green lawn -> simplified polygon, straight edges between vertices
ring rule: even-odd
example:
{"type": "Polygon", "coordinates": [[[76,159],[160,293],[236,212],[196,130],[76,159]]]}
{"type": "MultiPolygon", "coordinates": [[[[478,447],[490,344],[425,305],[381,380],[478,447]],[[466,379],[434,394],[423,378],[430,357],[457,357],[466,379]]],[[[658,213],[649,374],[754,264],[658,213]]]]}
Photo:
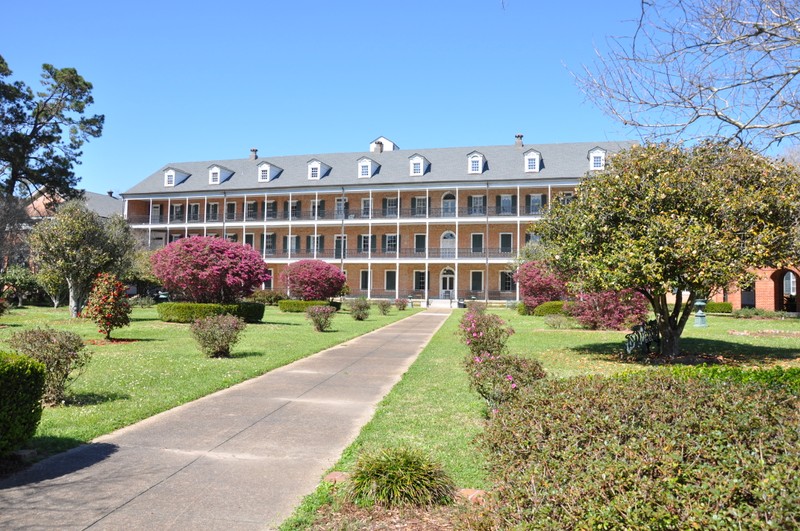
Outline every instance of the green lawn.
{"type": "Polygon", "coordinates": [[[357,322],[344,312],[335,317],[331,332],[316,333],[303,314],[281,313],[274,307],[268,307],[262,323],[248,325],[239,343],[234,347],[231,359],[208,359],[201,354],[189,332],[189,325],[160,322],[155,309],[134,309],[131,326],[112,331],[115,342],[107,343],[91,321],[70,318],[66,309],[27,307],[13,310],[0,318],[0,349],[8,349],[2,341],[16,330],[38,325],[73,331],[84,337],[93,356],[85,371],[71,386],[67,404],[45,410],[35,437],[27,444],[42,456],[64,450],[176,406],[238,383],[383,326],[419,310],[391,311],[389,316],[382,316],[374,309],[367,321],[357,322]]]}

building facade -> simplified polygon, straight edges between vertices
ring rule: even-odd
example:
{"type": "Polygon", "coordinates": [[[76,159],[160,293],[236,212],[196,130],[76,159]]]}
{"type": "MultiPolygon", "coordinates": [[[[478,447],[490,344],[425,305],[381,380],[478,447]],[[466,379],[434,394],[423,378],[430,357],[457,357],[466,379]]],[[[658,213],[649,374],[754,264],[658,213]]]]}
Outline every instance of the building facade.
{"type": "Polygon", "coordinates": [[[302,259],[321,259],[337,265],[346,273],[351,295],[373,298],[519,300],[510,265],[530,238],[529,227],[553,201],[569,201],[579,180],[591,172],[604,169],[606,156],[632,145],[627,142],[578,143],[525,146],[519,134],[514,142],[504,146],[403,150],[383,136],[370,143],[368,151],[260,158],[254,148],[246,159],[167,164],[122,195],[125,201],[125,216],[143,242],[153,250],[177,239],[198,235],[222,237],[254,247],[273,271],[272,289],[280,289],[280,273],[287,264],[302,259]]]}

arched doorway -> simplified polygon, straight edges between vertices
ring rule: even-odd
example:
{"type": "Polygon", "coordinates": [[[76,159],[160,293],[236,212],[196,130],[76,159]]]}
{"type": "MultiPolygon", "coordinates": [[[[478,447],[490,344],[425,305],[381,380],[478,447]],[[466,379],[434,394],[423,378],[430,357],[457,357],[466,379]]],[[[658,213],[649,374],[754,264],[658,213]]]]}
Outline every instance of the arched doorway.
{"type": "Polygon", "coordinates": [[[456,241],[456,237],[454,233],[450,231],[447,231],[442,234],[440,243],[441,255],[442,258],[455,258],[456,241]]]}
{"type": "Polygon", "coordinates": [[[456,217],[456,200],[455,196],[451,193],[446,193],[442,198],[442,217],[456,217]]]}
{"type": "Polygon", "coordinates": [[[449,268],[444,268],[441,273],[440,278],[440,298],[445,299],[452,300],[455,293],[455,274],[453,270],[449,268]]]}
{"type": "Polygon", "coordinates": [[[790,312],[797,312],[797,285],[798,276],[792,271],[786,271],[782,279],[783,288],[782,293],[782,310],[790,312]]]}

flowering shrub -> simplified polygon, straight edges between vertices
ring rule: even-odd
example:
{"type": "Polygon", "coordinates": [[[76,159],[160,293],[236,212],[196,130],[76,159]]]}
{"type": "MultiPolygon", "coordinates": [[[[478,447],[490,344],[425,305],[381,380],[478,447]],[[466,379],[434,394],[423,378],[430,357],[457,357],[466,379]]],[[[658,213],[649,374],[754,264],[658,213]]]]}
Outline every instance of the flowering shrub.
{"type": "Polygon", "coordinates": [[[105,334],[107,339],[111,339],[111,330],[130,325],[130,319],[131,307],[127,299],[125,286],[112,274],[102,273],[97,276],[94,282],[85,307],[81,315],[86,318],[93,320],[99,327],[99,332],[105,334]]]}
{"type": "Polygon", "coordinates": [[[306,310],[306,318],[311,321],[316,331],[321,332],[327,331],[331,326],[333,318],[336,312],[335,308],[331,306],[309,306],[306,310]]]}
{"type": "Polygon", "coordinates": [[[154,274],[160,280],[167,291],[191,302],[207,302],[222,303],[235,302],[251,294],[256,287],[271,278],[260,254],[248,246],[228,241],[222,238],[194,236],[180,239],[155,252],[151,258],[154,274]]]}
{"type": "Polygon", "coordinates": [[[521,389],[546,376],[544,369],[538,361],[513,355],[496,355],[484,353],[479,355],[466,357],[464,363],[470,379],[471,386],[480,396],[484,398],[491,409],[496,410],[502,403],[507,401],[519,393],[521,389]]]}
{"type": "Polygon", "coordinates": [[[646,320],[649,310],[648,302],[644,296],[634,290],[628,289],[617,292],[609,291],[581,294],[567,307],[570,314],[582,325],[592,329],[627,329],[646,320]]]}
{"type": "Polygon", "coordinates": [[[385,299],[381,299],[376,304],[381,315],[388,315],[389,312],[392,306],[391,302],[385,299]]]}
{"type": "Polygon", "coordinates": [[[202,352],[209,357],[229,357],[231,349],[238,341],[240,332],[244,330],[246,325],[243,319],[230,315],[216,315],[196,320],[190,327],[191,333],[199,345],[202,352]]]}
{"type": "Polygon", "coordinates": [[[47,327],[30,329],[14,333],[9,337],[8,342],[11,347],[19,353],[30,357],[44,364],[46,371],[45,391],[42,399],[45,405],[55,405],[63,402],[68,384],[78,376],[92,356],[84,350],[84,344],[80,336],[72,332],[57,330],[47,327]]]}
{"type": "Polygon", "coordinates": [[[353,318],[358,321],[366,320],[369,316],[371,306],[369,302],[366,298],[361,297],[351,302],[350,307],[350,313],[353,318]]]}
{"type": "Polygon", "coordinates": [[[518,284],[521,298],[523,302],[529,311],[544,302],[562,299],[566,294],[566,284],[554,274],[541,261],[530,261],[521,264],[514,274],[514,280],[518,284]]]}
{"type": "Polygon", "coordinates": [[[345,285],[346,277],[338,267],[319,260],[301,260],[288,265],[281,274],[281,281],[287,286],[292,297],[304,300],[319,300],[328,299],[338,295],[345,285]]]}
{"type": "Polygon", "coordinates": [[[476,310],[470,310],[464,314],[459,324],[459,334],[462,341],[470,350],[473,357],[488,354],[498,356],[506,352],[506,342],[510,336],[514,334],[513,328],[505,326],[506,324],[498,315],[476,310]]]}
{"type": "Polygon", "coordinates": [[[394,304],[396,308],[400,311],[404,311],[407,307],[408,304],[408,300],[404,298],[398,298],[394,300],[394,304]]]}

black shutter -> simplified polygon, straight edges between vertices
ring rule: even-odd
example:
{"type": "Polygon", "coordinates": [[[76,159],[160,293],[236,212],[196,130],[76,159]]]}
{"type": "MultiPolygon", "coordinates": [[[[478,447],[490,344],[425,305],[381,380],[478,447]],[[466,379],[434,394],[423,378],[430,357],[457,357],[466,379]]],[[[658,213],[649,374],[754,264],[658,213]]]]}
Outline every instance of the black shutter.
{"type": "Polygon", "coordinates": [[[288,251],[288,236],[283,236],[283,249],[284,251],[288,251]]]}
{"type": "Polygon", "coordinates": [[[412,215],[416,214],[417,203],[417,199],[418,198],[414,197],[411,199],[411,203],[412,215]]]}
{"type": "Polygon", "coordinates": [[[529,214],[532,213],[532,194],[528,194],[524,197],[526,197],[525,208],[525,214],[529,214]]]}
{"type": "Polygon", "coordinates": [[[473,202],[473,198],[472,196],[468,196],[468,213],[472,214],[473,202]]]}
{"type": "Polygon", "coordinates": [[[289,203],[288,201],[284,201],[283,206],[284,213],[284,217],[288,219],[290,217],[289,214],[289,203]]]}
{"type": "Polygon", "coordinates": [[[318,204],[318,218],[324,218],[325,216],[325,200],[320,200],[318,204]]]}
{"type": "Polygon", "coordinates": [[[307,237],[306,235],[306,248],[309,253],[312,249],[312,236],[308,235],[307,237]]]}
{"type": "Polygon", "coordinates": [[[542,207],[546,206],[548,202],[548,198],[547,194],[541,194],[541,203],[542,207]]]}
{"type": "Polygon", "coordinates": [[[292,216],[298,219],[302,219],[302,212],[301,201],[298,200],[296,203],[296,214],[292,216]]]}
{"type": "Polygon", "coordinates": [[[511,205],[512,213],[516,215],[517,211],[517,196],[516,194],[511,196],[511,205]]]}
{"type": "Polygon", "coordinates": [[[381,243],[381,248],[383,253],[386,253],[387,251],[387,236],[388,235],[384,234],[380,237],[382,238],[381,243]]]}
{"type": "Polygon", "coordinates": [[[387,215],[387,198],[383,198],[382,201],[382,213],[383,217],[386,217],[387,215]]]}
{"type": "Polygon", "coordinates": [[[375,252],[377,248],[376,243],[376,235],[371,235],[370,240],[371,251],[374,252],[375,252]]]}
{"type": "Polygon", "coordinates": [[[323,251],[324,249],[324,235],[320,235],[319,238],[319,251],[323,251]]]}
{"type": "Polygon", "coordinates": [[[496,212],[494,213],[499,214],[501,211],[501,199],[500,195],[496,195],[496,212]]]}
{"type": "Polygon", "coordinates": [[[345,201],[344,206],[344,216],[347,217],[348,217],[349,211],[349,201],[345,201]]]}

